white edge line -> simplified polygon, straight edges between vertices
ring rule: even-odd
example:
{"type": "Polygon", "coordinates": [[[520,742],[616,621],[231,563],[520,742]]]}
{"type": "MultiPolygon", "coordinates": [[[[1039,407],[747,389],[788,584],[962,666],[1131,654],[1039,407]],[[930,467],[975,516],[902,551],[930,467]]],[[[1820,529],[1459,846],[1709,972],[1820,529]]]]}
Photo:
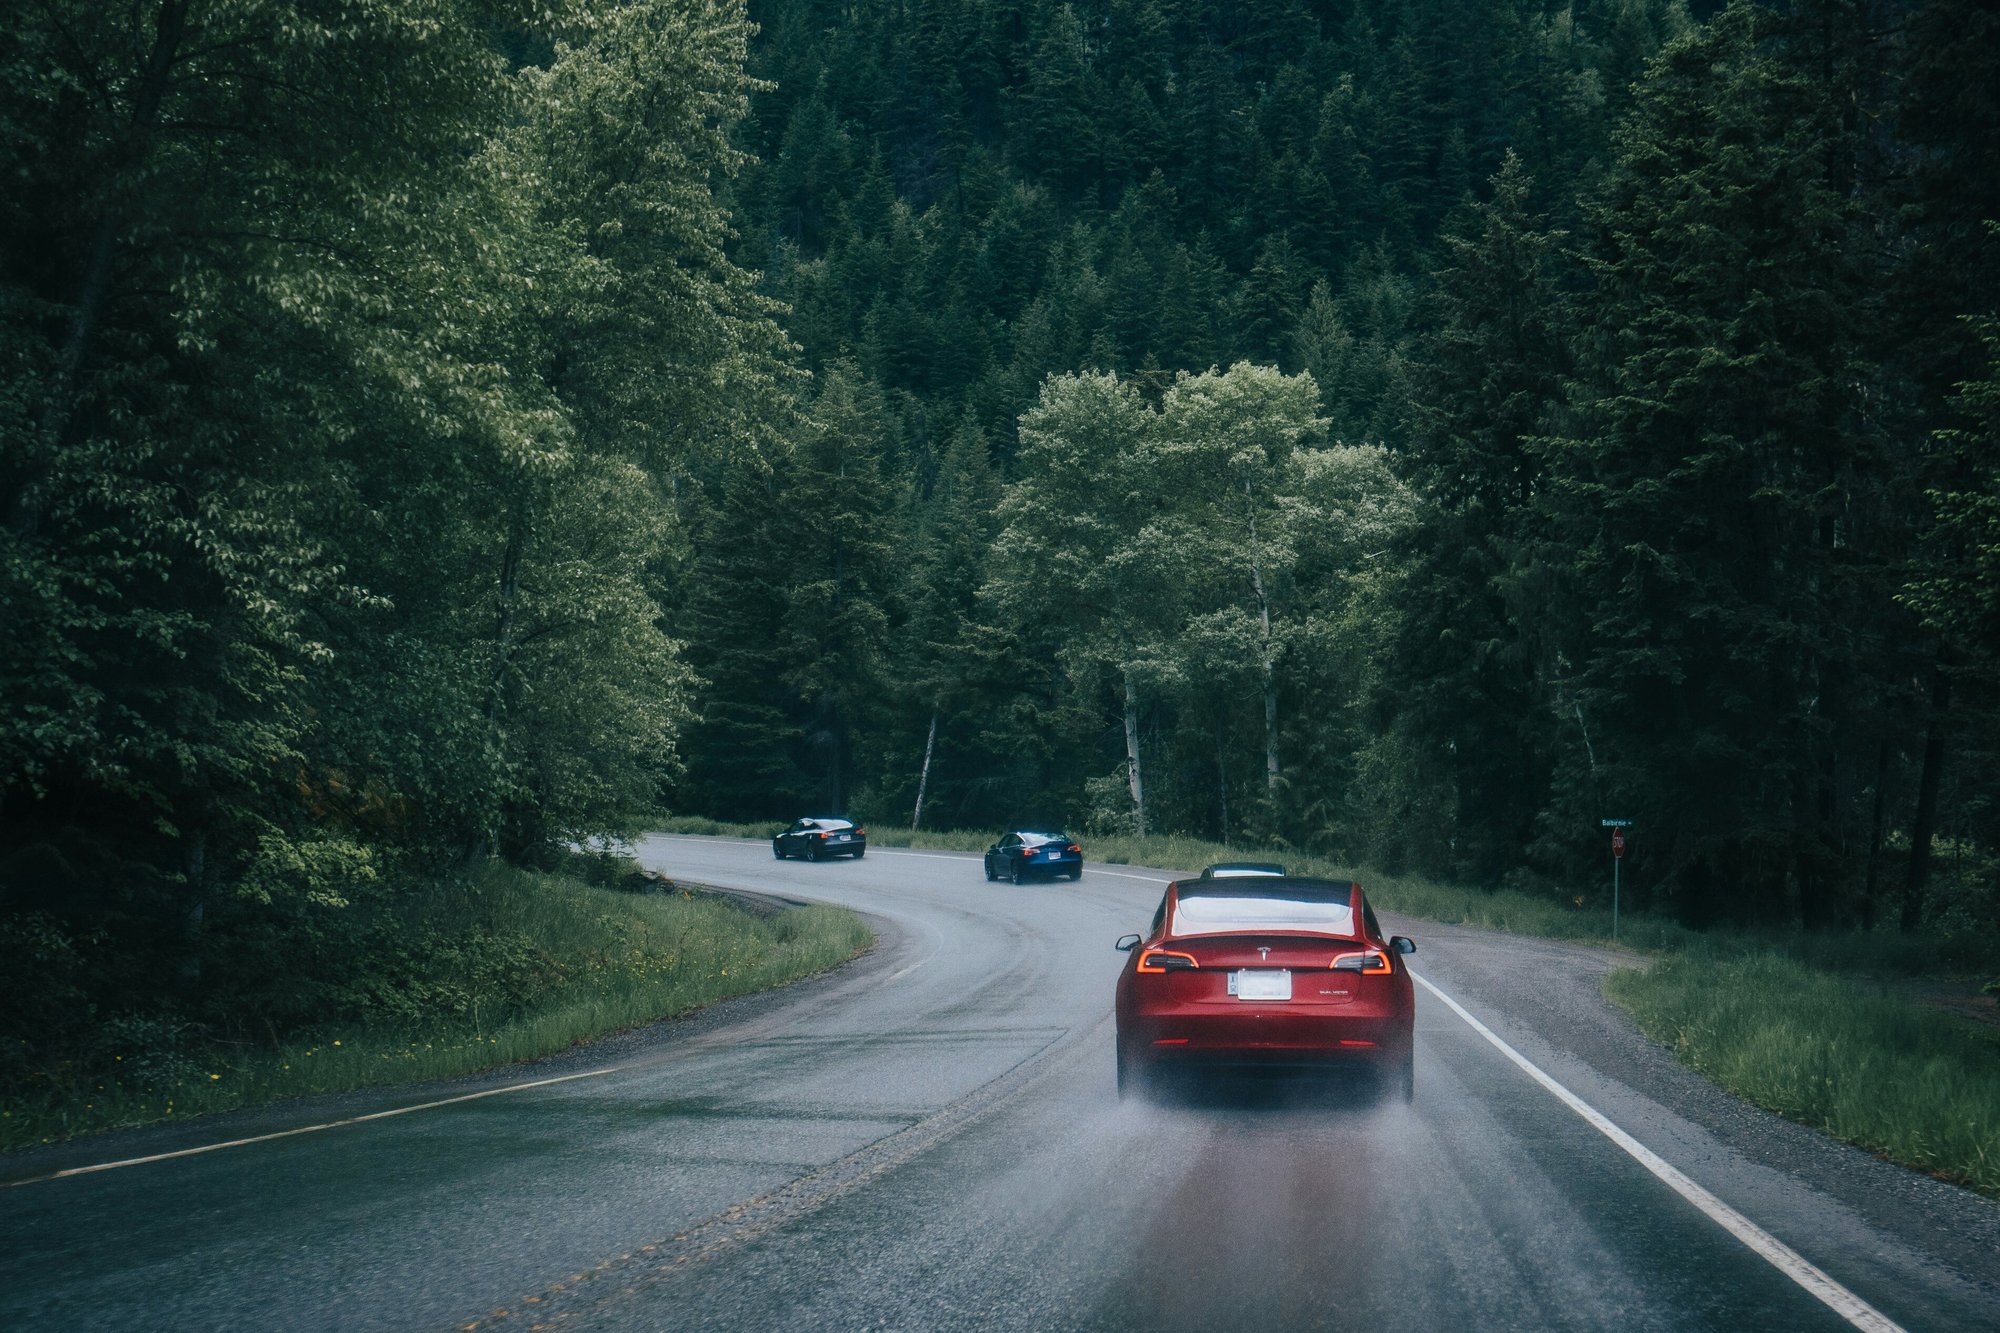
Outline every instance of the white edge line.
{"type": "Polygon", "coordinates": [[[7,1183],[7,1188],[147,1164],[259,1143],[408,1114],[474,1100],[582,1079],[599,1077],[618,1072],[619,1066],[510,1085],[431,1102],[401,1107],[350,1118],[306,1126],[250,1137],[146,1156],[65,1169],[44,1175],[7,1183]]]}
{"type": "Polygon", "coordinates": [[[1545,1089],[1703,1213],[1851,1324],[1870,1333],[1904,1333],[1901,1327],[1773,1236],[1763,1230],[1632,1137],[1513,1048],[1438,987],[1412,970],[1413,978],[1545,1089]]]}

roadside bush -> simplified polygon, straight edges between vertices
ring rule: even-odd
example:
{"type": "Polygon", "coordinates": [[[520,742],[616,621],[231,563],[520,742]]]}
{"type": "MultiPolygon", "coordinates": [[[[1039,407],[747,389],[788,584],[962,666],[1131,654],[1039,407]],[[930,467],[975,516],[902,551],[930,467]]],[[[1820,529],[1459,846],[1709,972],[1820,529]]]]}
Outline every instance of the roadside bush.
{"type": "Polygon", "coordinates": [[[295,1096],[460,1074],[556,1051],[579,1041],[783,983],[838,965],[873,942],[859,917],[837,908],[812,907],[759,917],[719,897],[682,890],[641,895],[587,884],[580,879],[497,866],[431,883],[384,875],[330,916],[300,915],[281,929],[267,913],[256,934],[235,923],[223,933],[236,945],[261,940],[257,968],[209,977],[199,1017],[170,1007],[114,1009],[111,1020],[92,1025],[88,969],[68,938],[44,923],[7,922],[15,956],[38,961],[33,968],[5,969],[0,995],[39,998],[29,1008],[9,1009],[7,1082],[0,1089],[0,1148],[295,1096]],[[36,1029],[16,1019],[17,1011],[47,1025],[36,1029]]]}
{"type": "Polygon", "coordinates": [[[84,985],[85,962],[74,941],[52,918],[36,913],[0,917],[0,1093],[23,1086],[37,1074],[51,1046],[71,1047],[95,1017],[95,1007],[84,985]]]}

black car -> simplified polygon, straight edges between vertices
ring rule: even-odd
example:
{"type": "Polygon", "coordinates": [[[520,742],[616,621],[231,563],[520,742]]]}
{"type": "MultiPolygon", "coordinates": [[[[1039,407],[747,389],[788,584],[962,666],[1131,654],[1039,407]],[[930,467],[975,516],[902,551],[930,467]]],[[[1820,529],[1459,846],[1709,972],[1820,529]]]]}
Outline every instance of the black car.
{"type": "Polygon", "coordinates": [[[1061,833],[1019,831],[1007,833],[985,853],[984,868],[988,881],[1004,878],[1018,884],[1031,877],[1054,877],[1060,873],[1072,880],[1079,879],[1082,872],[1081,847],[1061,833]]]}
{"type": "Polygon", "coordinates": [[[849,854],[856,859],[862,858],[866,849],[866,830],[845,819],[829,817],[800,818],[773,839],[774,858],[781,860],[793,855],[812,861],[849,854]]]}

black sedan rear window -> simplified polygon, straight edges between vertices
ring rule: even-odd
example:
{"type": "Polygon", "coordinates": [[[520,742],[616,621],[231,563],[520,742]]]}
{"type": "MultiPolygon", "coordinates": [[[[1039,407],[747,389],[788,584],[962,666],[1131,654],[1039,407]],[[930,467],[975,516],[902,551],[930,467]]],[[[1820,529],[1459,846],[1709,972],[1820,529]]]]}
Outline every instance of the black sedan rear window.
{"type": "Polygon", "coordinates": [[[1053,842],[1068,842],[1067,836],[1061,833],[1049,834],[1043,833],[1023,832],[1021,836],[1024,843],[1029,846],[1036,846],[1053,842]]]}
{"type": "Polygon", "coordinates": [[[1298,931],[1355,937],[1352,884],[1326,881],[1248,878],[1180,882],[1171,934],[1177,936],[1254,933],[1265,931],[1298,931]]]}

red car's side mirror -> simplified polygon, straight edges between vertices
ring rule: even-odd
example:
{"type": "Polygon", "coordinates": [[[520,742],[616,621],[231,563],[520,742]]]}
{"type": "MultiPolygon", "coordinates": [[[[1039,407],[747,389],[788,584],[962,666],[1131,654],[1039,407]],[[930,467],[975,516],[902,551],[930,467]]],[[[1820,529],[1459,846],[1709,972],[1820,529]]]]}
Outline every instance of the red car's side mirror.
{"type": "Polygon", "coordinates": [[[1416,944],[1411,938],[1399,935],[1391,937],[1390,944],[1400,954],[1408,955],[1416,952],[1416,944]]]}
{"type": "Polygon", "coordinates": [[[1142,937],[1136,934],[1126,934],[1117,940],[1114,947],[1121,952],[1129,952],[1140,944],[1142,937]]]}

